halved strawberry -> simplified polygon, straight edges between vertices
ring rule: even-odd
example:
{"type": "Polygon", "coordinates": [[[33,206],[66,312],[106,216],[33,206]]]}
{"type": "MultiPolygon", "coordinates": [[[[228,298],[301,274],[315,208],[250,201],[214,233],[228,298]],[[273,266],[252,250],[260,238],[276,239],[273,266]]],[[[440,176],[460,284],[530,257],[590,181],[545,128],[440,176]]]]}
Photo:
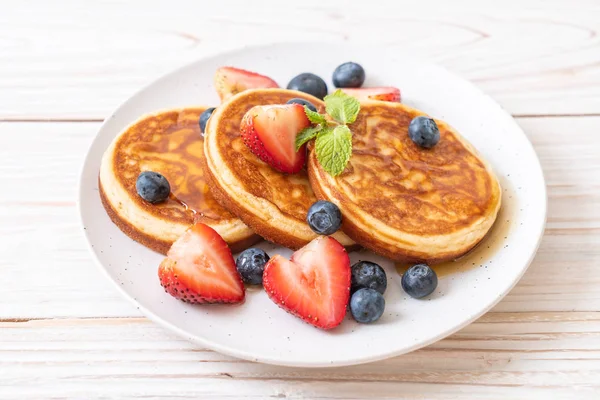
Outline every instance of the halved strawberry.
{"type": "Polygon", "coordinates": [[[245,297],[245,288],[237,271],[235,263],[228,245],[214,229],[202,223],[196,223],[178,239],[173,244],[159,267],[158,273],[160,281],[166,292],[178,299],[191,304],[214,303],[241,303],[245,297]]]}
{"type": "Polygon", "coordinates": [[[333,238],[325,236],[320,236],[293,254],[290,261],[279,255],[272,257],[266,265],[263,276],[263,284],[267,294],[271,300],[290,313],[319,328],[330,329],[340,325],[345,315],[349,297],[351,275],[350,260],[343,246],[333,238]]]}
{"type": "Polygon", "coordinates": [[[249,71],[232,67],[222,67],[216,70],[214,78],[214,83],[219,96],[222,101],[238,93],[248,89],[261,88],[278,88],[279,86],[275,81],[268,77],[249,71]]]}
{"type": "Polygon", "coordinates": [[[299,132],[311,125],[301,104],[286,104],[284,105],[272,105],[256,106],[249,110],[243,117],[240,128],[242,139],[252,152],[262,160],[281,172],[293,174],[299,172],[304,165],[306,157],[305,145],[296,152],[295,147],[295,138],[299,132]]]}
{"type": "Polygon", "coordinates": [[[372,87],[368,88],[358,88],[354,89],[350,88],[346,88],[340,89],[345,93],[351,96],[355,97],[359,100],[376,100],[394,102],[400,102],[401,98],[400,89],[393,87],[372,87]]]}

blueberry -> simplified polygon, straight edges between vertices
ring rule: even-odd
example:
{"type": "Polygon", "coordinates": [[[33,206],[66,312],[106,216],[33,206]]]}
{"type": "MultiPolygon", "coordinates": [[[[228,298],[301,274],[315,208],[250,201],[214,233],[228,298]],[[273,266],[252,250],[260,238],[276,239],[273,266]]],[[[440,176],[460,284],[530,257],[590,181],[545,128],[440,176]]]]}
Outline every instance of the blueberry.
{"type": "Polygon", "coordinates": [[[249,248],[242,252],[238,257],[236,261],[236,267],[242,278],[245,283],[257,285],[262,284],[263,273],[265,265],[270,258],[266,252],[258,248],[249,248]]]}
{"type": "Polygon", "coordinates": [[[353,317],[358,323],[369,323],[377,321],[383,314],[385,307],[385,300],[382,294],[373,289],[368,288],[364,288],[357,291],[351,296],[350,305],[350,310],[353,317]]]}
{"type": "Polygon", "coordinates": [[[433,119],[425,116],[419,116],[412,119],[407,130],[412,141],[419,146],[426,148],[431,148],[439,142],[440,138],[439,128],[433,119]]]}
{"type": "Polygon", "coordinates": [[[311,110],[315,112],[317,112],[317,108],[310,102],[304,99],[300,98],[294,98],[287,101],[287,104],[299,104],[305,106],[306,106],[311,110]]]}
{"type": "Polygon", "coordinates": [[[208,121],[215,109],[214,107],[211,107],[202,112],[199,118],[199,124],[202,135],[203,137],[205,132],[206,126],[208,121]]]}
{"type": "Polygon", "coordinates": [[[316,233],[322,235],[330,235],[336,232],[340,228],[342,220],[341,212],[337,206],[331,202],[320,200],[311,205],[307,214],[307,222],[312,230],[316,233]]]}
{"type": "Polygon", "coordinates": [[[320,99],[322,99],[327,95],[328,91],[327,85],[323,79],[316,75],[311,73],[302,73],[293,78],[287,85],[287,89],[301,91],[312,95],[320,99]]]}
{"type": "Polygon", "coordinates": [[[158,203],[167,199],[170,192],[170,186],[168,180],[162,175],[156,172],[150,171],[145,171],[140,173],[136,182],[136,189],[139,196],[151,203],[158,203]]]}
{"type": "Polygon", "coordinates": [[[360,289],[365,288],[374,289],[383,295],[387,287],[387,277],[385,272],[380,265],[367,261],[359,261],[352,266],[351,273],[351,293],[353,293],[360,289]]]}
{"type": "Polygon", "coordinates": [[[437,288],[438,280],[436,273],[426,264],[418,264],[411,267],[402,275],[401,284],[405,292],[414,298],[422,298],[432,293],[437,288]]]}
{"type": "Polygon", "coordinates": [[[338,66],[333,73],[333,77],[332,78],[334,86],[338,88],[357,88],[361,87],[364,82],[365,78],[365,72],[362,66],[356,63],[352,62],[347,62],[338,66]]]}

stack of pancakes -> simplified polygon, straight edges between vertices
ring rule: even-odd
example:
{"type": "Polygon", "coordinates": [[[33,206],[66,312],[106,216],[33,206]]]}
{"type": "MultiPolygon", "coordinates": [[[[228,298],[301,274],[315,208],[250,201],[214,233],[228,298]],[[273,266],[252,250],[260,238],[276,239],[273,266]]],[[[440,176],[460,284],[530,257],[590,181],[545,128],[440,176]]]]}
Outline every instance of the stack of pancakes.
{"type": "Polygon", "coordinates": [[[305,98],[323,111],[323,102],[305,93],[281,89],[255,89],[242,92],[226,100],[211,116],[203,139],[197,124],[202,108],[168,111],[145,117],[130,126],[116,138],[105,154],[100,173],[100,186],[103,202],[112,220],[129,236],[153,249],[164,253],[173,241],[194,222],[201,221],[213,227],[237,251],[249,246],[259,237],[293,249],[300,248],[317,236],[306,223],[306,214],[310,205],[319,199],[331,201],[339,207],[343,216],[342,230],[332,235],[346,247],[362,246],[394,260],[435,262],[455,259],[477,245],[491,228],[500,207],[502,190],[490,167],[464,138],[444,122],[436,120],[441,136],[439,143],[431,149],[418,148],[407,135],[409,121],[424,113],[401,104],[377,101],[362,102],[358,118],[350,127],[353,134],[353,154],[343,174],[333,177],[321,168],[310,145],[306,169],[297,174],[289,175],[276,171],[249,151],[241,139],[239,129],[243,115],[255,105],[282,104],[293,98],[305,98]],[[158,171],[170,181],[172,192],[169,201],[158,205],[146,203],[136,193],[135,182],[139,173],[146,170],[158,171]]]}

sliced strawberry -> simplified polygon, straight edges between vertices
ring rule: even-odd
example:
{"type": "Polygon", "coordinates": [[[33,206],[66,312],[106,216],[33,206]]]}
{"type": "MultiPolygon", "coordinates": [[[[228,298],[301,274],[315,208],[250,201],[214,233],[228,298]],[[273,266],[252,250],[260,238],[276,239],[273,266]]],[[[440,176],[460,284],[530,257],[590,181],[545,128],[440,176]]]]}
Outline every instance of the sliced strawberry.
{"type": "Polygon", "coordinates": [[[290,313],[319,328],[330,329],[340,325],[345,315],[349,297],[351,275],[350,260],[343,246],[333,238],[325,236],[320,236],[293,254],[290,261],[279,255],[272,257],[266,265],[263,276],[263,284],[267,294],[271,300],[290,313]]]}
{"type": "Polygon", "coordinates": [[[237,271],[235,263],[228,245],[215,230],[204,224],[198,223],[193,226],[177,240],[173,244],[160,266],[158,271],[160,282],[166,292],[178,299],[191,304],[212,303],[241,303],[245,297],[245,288],[237,271]]]}
{"type": "Polygon", "coordinates": [[[279,86],[275,81],[268,77],[249,71],[232,67],[221,67],[215,72],[214,83],[219,96],[222,101],[238,93],[248,89],[261,88],[278,88],[279,86]]]}
{"type": "Polygon", "coordinates": [[[293,174],[299,172],[304,165],[306,157],[305,145],[296,152],[295,148],[295,138],[299,132],[311,125],[301,104],[287,104],[285,105],[275,105],[255,106],[246,113],[242,120],[240,129],[242,138],[251,151],[262,160],[281,172],[293,174]]]}
{"type": "Polygon", "coordinates": [[[359,100],[376,100],[394,102],[400,102],[401,98],[400,89],[393,87],[372,87],[370,88],[355,88],[357,89],[346,88],[340,89],[345,93],[351,96],[355,97],[359,100]]]}

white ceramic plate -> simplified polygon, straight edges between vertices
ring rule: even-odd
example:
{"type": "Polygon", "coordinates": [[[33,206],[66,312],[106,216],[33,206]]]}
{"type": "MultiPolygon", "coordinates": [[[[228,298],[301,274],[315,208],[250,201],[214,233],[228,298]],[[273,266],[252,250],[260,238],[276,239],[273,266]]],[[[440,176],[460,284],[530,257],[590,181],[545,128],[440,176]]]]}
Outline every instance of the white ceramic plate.
{"type": "MultiPolygon", "coordinates": [[[[98,264],[124,295],[132,301],[150,318],[171,330],[203,346],[244,359],[291,366],[336,366],[363,363],[402,354],[430,344],[456,331],[485,313],[509,292],[523,274],[534,256],[544,230],[546,210],[545,182],[538,159],[529,141],[517,124],[498,104],[471,84],[439,67],[380,49],[343,45],[281,44],[237,51],[200,60],[164,76],[137,93],[116,110],[103,124],[89,151],[81,176],[79,200],[82,223],[93,254],[98,264]],[[352,262],[362,259],[377,261],[386,269],[389,281],[384,315],[376,324],[360,325],[348,318],[337,328],[328,332],[319,330],[286,313],[269,300],[263,291],[250,291],[243,306],[191,306],[170,297],[160,287],[156,272],[162,256],[129,239],[110,220],[100,203],[97,182],[101,156],[111,141],[123,128],[143,114],[161,109],[194,105],[218,106],[218,98],[212,86],[213,75],[218,66],[231,65],[268,75],[284,87],[291,78],[301,72],[314,72],[329,82],[336,65],[349,60],[360,62],[367,72],[366,86],[395,86],[401,89],[403,102],[448,122],[472,142],[491,163],[503,185],[503,208],[492,233],[474,253],[444,268],[460,271],[440,277],[438,290],[426,300],[415,300],[405,295],[400,286],[400,278],[392,262],[367,252],[354,252],[350,256],[352,262]]],[[[280,253],[288,256],[291,251],[264,242],[262,246],[270,254],[280,253]]]]}

